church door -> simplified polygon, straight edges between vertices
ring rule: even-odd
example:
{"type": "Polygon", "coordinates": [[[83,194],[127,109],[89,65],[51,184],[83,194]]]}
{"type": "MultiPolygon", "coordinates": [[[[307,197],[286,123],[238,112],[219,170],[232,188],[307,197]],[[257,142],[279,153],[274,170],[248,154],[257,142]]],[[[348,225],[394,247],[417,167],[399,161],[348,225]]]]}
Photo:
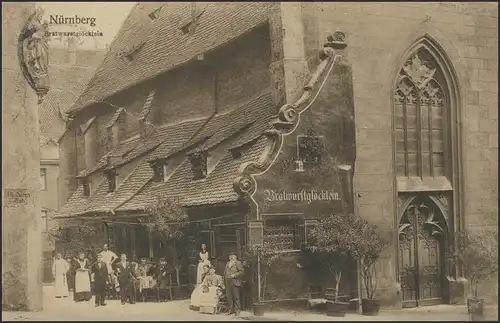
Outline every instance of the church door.
{"type": "Polygon", "coordinates": [[[413,307],[426,305],[443,303],[444,265],[443,257],[444,253],[444,226],[439,208],[428,198],[416,197],[407,207],[401,219],[399,226],[399,268],[403,307],[413,307]]]}

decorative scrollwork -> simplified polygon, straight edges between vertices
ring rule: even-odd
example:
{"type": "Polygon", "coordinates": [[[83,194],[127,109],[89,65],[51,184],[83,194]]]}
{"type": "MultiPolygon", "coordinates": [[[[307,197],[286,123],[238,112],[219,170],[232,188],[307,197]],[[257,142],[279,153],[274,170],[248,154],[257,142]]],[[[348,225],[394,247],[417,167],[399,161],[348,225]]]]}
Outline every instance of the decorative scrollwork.
{"type": "Polygon", "coordinates": [[[285,122],[294,122],[297,117],[298,114],[294,106],[290,104],[286,104],[280,108],[279,113],[279,117],[280,121],[285,122]]]}
{"type": "Polygon", "coordinates": [[[413,56],[404,64],[403,69],[404,72],[412,81],[418,88],[422,88],[435,74],[436,70],[430,63],[421,59],[418,53],[413,56]]]}
{"type": "Polygon", "coordinates": [[[243,175],[238,177],[233,181],[233,187],[234,189],[240,197],[244,197],[250,195],[255,189],[256,188],[255,181],[251,176],[247,175],[243,175]]]}
{"type": "Polygon", "coordinates": [[[49,57],[48,38],[45,33],[48,29],[48,24],[41,22],[44,12],[41,8],[38,8],[35,13],[31,16],[26,24],[21,31],[18,41],[18,56],[21,69],[26,80],[38,96],[39,105],[49,90],[50,86],[48,71],[49,57]]]}
{"type": "Polygon", "coordinates": [[[444,208],[448,211],[449,205],[449,200],[448,195],[444,194],[436,194],[436,197],[443,207],[444,208]]]}
{"type": "Polygon", "coordinates": [[[400,280],[401,288],[404,290],[411,290],[414,288],[415,284],[415,266],[405,265],[402,269],[401,267],[400,276],[400,280]]]}

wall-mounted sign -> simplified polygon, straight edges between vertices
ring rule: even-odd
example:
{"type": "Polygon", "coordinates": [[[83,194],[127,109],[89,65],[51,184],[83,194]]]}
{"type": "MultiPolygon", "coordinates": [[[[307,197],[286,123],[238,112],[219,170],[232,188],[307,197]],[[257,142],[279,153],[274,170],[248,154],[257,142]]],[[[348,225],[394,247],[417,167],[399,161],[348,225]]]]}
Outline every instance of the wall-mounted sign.
{"type": "Polygon", "coordinates": [[[258,207],[256,213],[268,215],[303,214],[304,219],[318,219],[321,215],[351,212],[354,208],[352,204],[352,178],[354,170],[356,151],[356,132],[352,85],[352,73],[346,61],[336,61],[335,66],[325,74],[326,79],[311,88],[310,102],[306,100],[297,105],[284,105],[281,109],[277,130],[282,134],[282,141],[279,147],[279,151],[268,168],[254,177],[256,181],[256,190],[252,197],[258,207]]]}
{"type": "Polygon", "coordinates": [[[268,202],[280,201],[302,201],[310,203],[314,201],[341,201],[341,195],[337,192],[333,191],[321,190],[302,190],[297,192],[281,191],[275,191],[271,189],[265,189],[264,192],[264,200],[268,202]]]}
{"type": "Polygon", "coordinates": [[[4,203],[5,207],[17,207],[23,205],[27,205],[28,201],[28,200],[31,196],[32,195],[26,191],[28,190],[24,189],[5,189],[4,192],[4,203]]]}

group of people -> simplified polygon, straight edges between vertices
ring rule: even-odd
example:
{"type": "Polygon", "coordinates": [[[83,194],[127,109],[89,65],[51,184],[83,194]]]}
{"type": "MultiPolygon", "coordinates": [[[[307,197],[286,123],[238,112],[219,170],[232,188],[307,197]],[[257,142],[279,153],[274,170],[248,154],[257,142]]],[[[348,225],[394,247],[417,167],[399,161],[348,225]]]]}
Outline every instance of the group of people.
{"type": "Polygon", "coordinates": [[[216,273],[215,267],[210,262],[208,252],[204,243],[198,256],[200,257],[197,272],[197,283],[191,295],[191,304],[190,308],[199,312],[213,314],[218,312],[219,302],[225,297],[227,300],[228,310],[226,314],[239,316],[241,308],[240,299],[240,289],[244,272],[244,268],[242,264],[237,258],[237,253],[230,253],[228,262],[225,267],[224,278],[216,273]]]}
{"type": "Polygon", "coordinates": [[[121,303],[124,304],[128,303],[135,304],[134,289],[134,283],[138,280],[140,292],[158,285],[161,291],[168,283],[168,270],[167,263],[165,258],[161,258],[159,264],[149,265],[145,258],[141,259],[141,263],[132,262],[128,262],[126,254],[122,254],[120,258],[104,244],[102,251],[97,255],[97,259],[93,262],[88,259],[84,252],[80,252],[76,259],[69,257],[63,259],[61,253],[57,253],[52,268],[53,272],[56,298],[67,298],[72,291],[75,302],[90,301],[92,297],[92,281],[93,283],[95,298],[95,306],[105,306],[106,291],[111,288],[120,293],[121,303]]]}
{"type": "MultiPolygon", "coordinates": [[[[170,272],[165,258],[161,258],[159,264],[149,265],[146,258],[142,258],[140,263],[128,261],[125,253],[119,257],[104,244],[102,251],[97,254],[96,261],[90,261],[83,251],[79,253],[77,258],[67,257],[63,260],[62,253],[57,253],[53,265],[53,272],[55,284],[55,298],[67,298],[72,291],[75,302],[89,302],[92,297],[92,284],[95,296],[95,306],[105,306],[106,291],[110,288],[120,293],[121,303],[135,304],[135,285],[137,281],[140,294],[156,286],[161,291],[165,291],[170,279],[170,272]]],[[[191,309],[206,313],[217,313],[219,303],[222,298],[227,299],[228,310],[227,314],[239,315],[241,310],[240,299],[240,291],[244,270],[242,263],[237,258],[237,253],[230,253],[229,260],[225,267],[224,276],[217,275],[215,267],[211,264],[206,246],[204,243],[198,256],[200,257],[197,272],[196,286],[191,296],[191,309]]]]}

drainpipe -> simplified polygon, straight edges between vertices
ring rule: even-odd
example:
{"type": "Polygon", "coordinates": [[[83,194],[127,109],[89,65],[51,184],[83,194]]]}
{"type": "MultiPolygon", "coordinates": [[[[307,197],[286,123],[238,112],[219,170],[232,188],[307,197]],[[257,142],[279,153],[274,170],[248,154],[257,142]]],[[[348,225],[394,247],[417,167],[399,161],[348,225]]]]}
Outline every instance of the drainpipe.
{"type": "Polygon", "coordinates": [[[258,292],[258,300],[259,304],[262,300],[261,291],[261,270],[260,255],[258,255],[257,258],[257,274],[258,292]]]}

